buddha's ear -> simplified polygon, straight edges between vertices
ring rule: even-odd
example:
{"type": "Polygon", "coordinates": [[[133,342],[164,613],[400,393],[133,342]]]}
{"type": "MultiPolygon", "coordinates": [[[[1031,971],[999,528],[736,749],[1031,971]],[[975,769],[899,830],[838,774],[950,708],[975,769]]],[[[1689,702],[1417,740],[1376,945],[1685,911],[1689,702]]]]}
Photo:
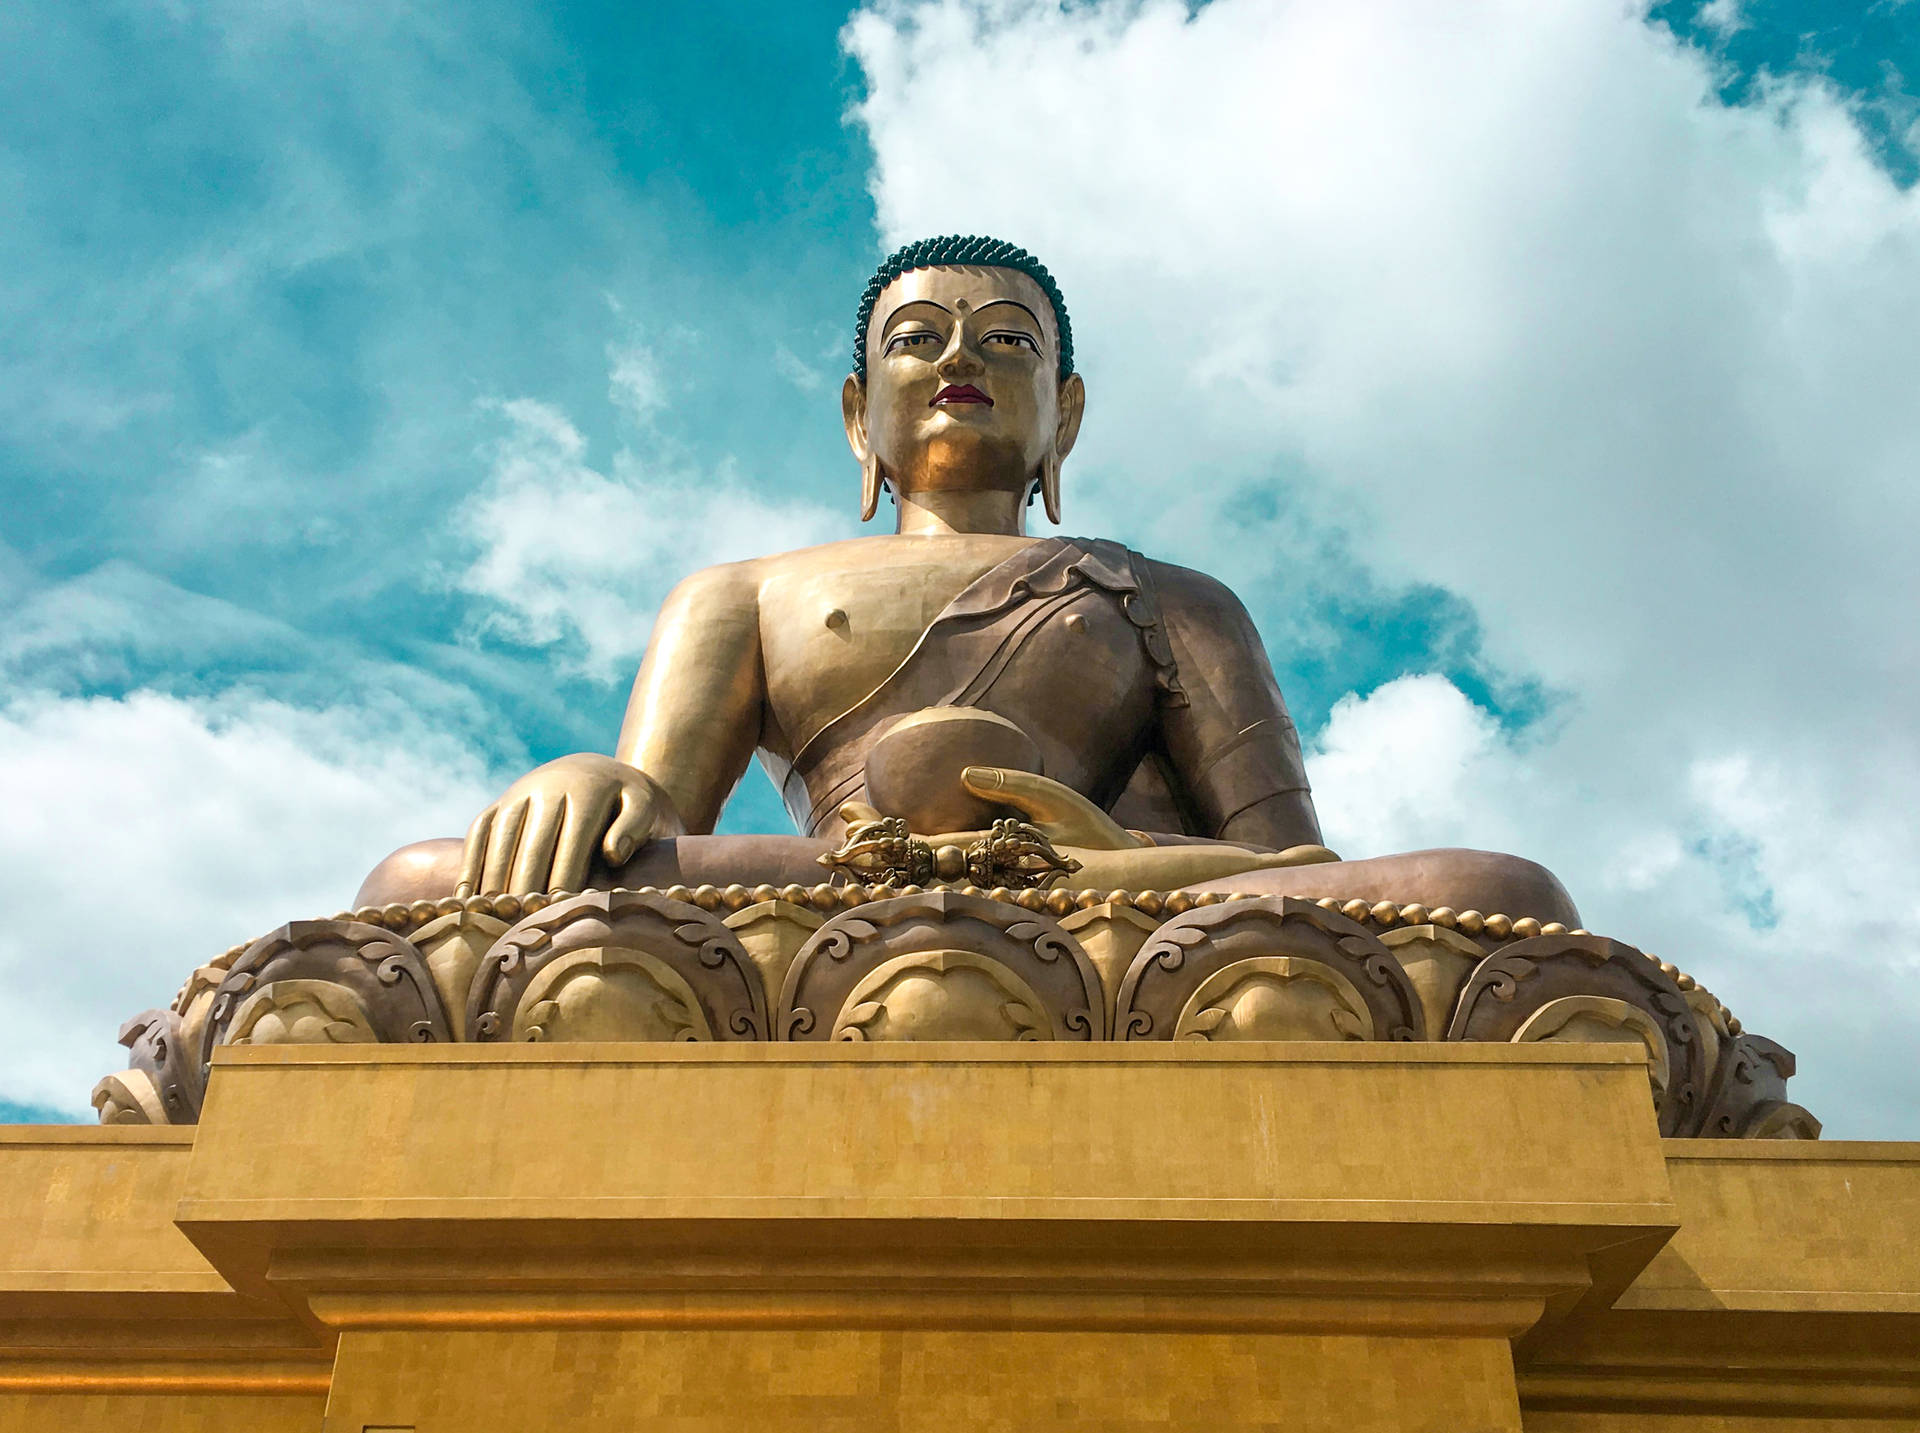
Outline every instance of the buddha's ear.
{"type": "Polygon", "coordinates": [[[844,382],[842,393],[843,420],[849,446],[861,466],[862,478],[860,521],[865,522],[873,518],[876,512],[882,484],[877,459],[869,443],[866,416],[867,395],[865,385],[856,375],[850,374],[844,382]]]}
{"type": "Polygon", "coordinates": [[[1057,525],[1061,520],[1060,468],[1075,444],[1084,413],[1085,389],[1082,379],[1076,372],[1061,383],[1058,396],[1058,417],[1053,447],[1041,470],[1041,493],[1049,521],[1057,525]]]}

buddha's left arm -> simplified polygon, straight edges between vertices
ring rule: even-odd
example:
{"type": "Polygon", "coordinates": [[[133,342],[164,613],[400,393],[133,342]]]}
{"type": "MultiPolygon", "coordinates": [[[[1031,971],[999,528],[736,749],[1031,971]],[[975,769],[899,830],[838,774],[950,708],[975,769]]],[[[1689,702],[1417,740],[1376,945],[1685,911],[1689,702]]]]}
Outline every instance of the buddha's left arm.
{"type": "Polygon", "coordinates": [[[1259,635],[1243,605],[1224,585],[1202,573],[1152,562],[1162,615],[1187,703],[1163,705],[1161,724],[1165,751],[1204,833],[1220,840],[1276,849],[1321,842],[1298,738],[1259,635]]]}

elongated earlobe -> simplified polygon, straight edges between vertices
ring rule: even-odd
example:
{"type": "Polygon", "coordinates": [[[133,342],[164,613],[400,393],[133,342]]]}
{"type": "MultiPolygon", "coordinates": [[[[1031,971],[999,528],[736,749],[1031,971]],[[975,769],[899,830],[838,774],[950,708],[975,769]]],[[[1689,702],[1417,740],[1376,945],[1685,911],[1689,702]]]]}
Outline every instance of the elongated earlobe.
{"type": "Polygon", "coordinates": [[[861,468],[861,522],[867,522],[875,516],[883,481],[878,460],[869,443],[866,422],[866,391],[859,378],[850,374],[844,381],[842,391],[843,419],[848,443],[861,468]]]}
{"type": "Polygon", "coordinates": [[[1084,413],[1085,385],[1078,374],[1070,374],[1059,387],[1059,414],[1054,443],[1042,463],[1040,473],[1040,487],[1048,520],[1057,525],[1061,520],[1061,467],[1074,446],[1084,413]]]}

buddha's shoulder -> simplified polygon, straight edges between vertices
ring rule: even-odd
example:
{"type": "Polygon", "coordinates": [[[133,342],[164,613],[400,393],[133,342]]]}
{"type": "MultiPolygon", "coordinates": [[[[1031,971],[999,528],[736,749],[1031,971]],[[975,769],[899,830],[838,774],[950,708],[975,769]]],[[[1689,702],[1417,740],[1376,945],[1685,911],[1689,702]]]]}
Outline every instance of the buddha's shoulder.
{"type": "Polygon", "coordinates": [[[1176,609],[1215,608],[1239,610],[1242,604],[1225,583],[1205,572],[1177,564],[1136,554],[1150,575],[1163,606],[1176,609]]]}

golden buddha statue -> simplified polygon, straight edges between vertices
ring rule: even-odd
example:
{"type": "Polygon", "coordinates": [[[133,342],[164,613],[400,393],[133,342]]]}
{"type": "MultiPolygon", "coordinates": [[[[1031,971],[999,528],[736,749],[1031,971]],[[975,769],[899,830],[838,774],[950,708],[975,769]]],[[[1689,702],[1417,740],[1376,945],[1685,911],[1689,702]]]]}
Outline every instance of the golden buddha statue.
{"type": "Polygon", "coordinates": [[[936,850],[962,850],[996,820],[1017,819],[1039,830],[1086,887],[1201,891],[1222,880],[1240,894],[1313,895],[1516,912],[1574,927],[1579,919],[1564,889],[1546,869],[1511,856],[1452,848],[1342,862],[1322,845],[1297,736],[1253,622],[1220,582],[1107,541],[1027,535],[1024,514],[1036,494],[1059,522],[1062,469],[1079,431],[1087,399],[1059,286],[1032,255],[997,240],[943,237],[904,246],[880,266],[862,300],[842,403],[846,434],[862,475],[862,520],[874,517],[884,490],[898,507],[896,531],[710,568],[682,581],[660,611],[613,756],[567,755],[523,776],[476,819],[464,840],[425,841],[392,854],[367,878],[356,904],[379,906],[478,894],[641,886],[811,883],[843,838],[888,817],[936,850]],[[799,836],[710,836],[724,803],[756,751],[784,797],[799,836]]]}
{"type": "Polygon", "coordinates": [[[1642,1051],[1662,1131],[1730,1137],[1812,1137],[1819,1123],[1785,1096],[1793,1055],[1741,1026],[1711,994],[1667,962],[1586,930],[1552,874],[1516,857],[1454,848],[1344,861],[1322,845],[1297,736],[1248,613],[1218,581],[1102,540],[1027,536],[1023,517],[1037,495],[1053,520],[1086,400],[1063,298],[1044,266],[999,240],[945,237],[901,248],[875,274],[862,300],[842,410],[870,519],[887,491],[898,508],[897,531],[713,568],[682,581],[659,614],[614,755],[571,754],[525,775],[456,836],[403,847],[372,871],[352,909],[291,923],[211,958],[191,974],[172,1005],[126,1022],[129,1067],[98,1082],[93,1103],[108,1123],[193,1123],[221,1045],[509,1041],[1246,1040],[1618,1041],[1642,1051]],[[797,833],[714,836],[715,819],[756,750],[785,796],[797,833]]]}

